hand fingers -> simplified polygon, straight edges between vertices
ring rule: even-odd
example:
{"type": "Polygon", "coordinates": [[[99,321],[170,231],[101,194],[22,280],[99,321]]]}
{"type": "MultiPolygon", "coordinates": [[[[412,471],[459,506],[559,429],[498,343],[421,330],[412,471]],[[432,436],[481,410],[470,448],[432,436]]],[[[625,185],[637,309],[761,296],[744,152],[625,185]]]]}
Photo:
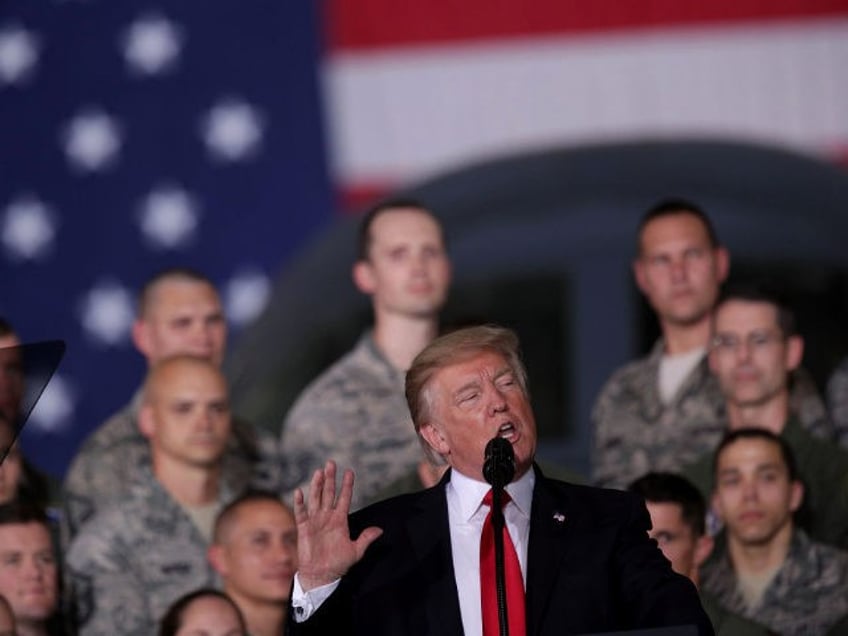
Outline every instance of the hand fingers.
{"type": "Polygon", "coordinates": [[[337,508],[341,510],[345,515],[349,514],[355,477],[354,472],[350,469],[346,469],[343,475],[340,492],[337,503],[337,508]]]}
{"type": "Polygon", "coordinates": [[[324,476],[323,489],[321,494],[322,498],[321,504],[324,509],[333,509],[335,506],[335,489],[336,467],[335,463],[329,459],[326,463],[323,474],[324,476]]]}
{"type": "Polygon", "coordinates": [[[304,522],[308,519],[308,513],[304,501],[304,496],[301,488],[297,488],[294,493],[294,497],[293,501],[294,505],[293,510],[296,524],[300,524],[304,522]]]}
{"type": "Polygon", "coordinates": [[[310,482],[309,491],[308,509],[311,511],[315,511],[319,509],[321,505],[321,497],[324,484],[324,474],[321,469],[317,469],[314,473],[310,482]]]}
{"type": "Polygon", "coordinates": [[[363,530],[354,542],[354,545],[356,553],[356,561],[358,562],[363,556],[368,547],[378,538],[383,534],[383,530],[381,528],[372,526],[363,530]]]}

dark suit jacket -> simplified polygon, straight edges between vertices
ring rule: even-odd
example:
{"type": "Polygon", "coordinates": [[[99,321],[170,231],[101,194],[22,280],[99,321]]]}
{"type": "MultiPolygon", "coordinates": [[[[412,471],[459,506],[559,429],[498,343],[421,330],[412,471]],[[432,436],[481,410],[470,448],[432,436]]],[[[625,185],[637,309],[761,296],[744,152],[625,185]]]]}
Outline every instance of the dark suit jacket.
{"type": "MultiPolygon", "coordinates": [[[[575,634],[667,625],[698,624],[701,635],[714,633],[702,609],[695,589],[689,580],[674,573],[653,540],[648,539],[649,517],[642,501],[630,493],[573,485],[544,478],[538,468],[532,503],[527,569],[527,635],[575,634]]],[[[434,635],[459,635],[463,633],[452,560],[445,487],[449,474],[435,488],[382,501],[350,516],[352,537],[369,525],[381,527],[385,532],[367,551],[365,557],[344,576],[338,588],[306,623],[290,623],[291,634],[434,635]]]]}

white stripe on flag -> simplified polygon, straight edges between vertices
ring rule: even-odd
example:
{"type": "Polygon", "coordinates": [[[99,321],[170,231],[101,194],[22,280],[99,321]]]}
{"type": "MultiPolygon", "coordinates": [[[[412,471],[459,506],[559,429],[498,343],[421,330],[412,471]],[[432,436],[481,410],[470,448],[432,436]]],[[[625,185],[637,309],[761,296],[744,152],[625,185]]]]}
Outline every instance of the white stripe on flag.
{"type": "Polygon", "coordinates": [[[602,35],[504,40],[480,44],[384,49],[367,52],[335,51],[323,68],[335,177],[340,184],[395,183],[418,178],[478,159],[542,146],[669,135],[719,136],[772,143],[823,155],[848,141],[848,19],[819,19],[804,21],[629,32],[602,35]]]}

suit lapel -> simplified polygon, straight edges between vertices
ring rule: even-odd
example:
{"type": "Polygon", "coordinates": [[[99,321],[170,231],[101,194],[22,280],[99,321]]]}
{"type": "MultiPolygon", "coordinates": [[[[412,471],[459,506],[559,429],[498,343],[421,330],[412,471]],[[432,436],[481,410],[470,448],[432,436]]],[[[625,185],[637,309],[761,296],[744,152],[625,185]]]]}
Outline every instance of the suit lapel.
{"type": "Polygon", "coordinates": [[[414,561],[420,564],[423,575],[420,588],[412,593],[420,596],[425,606],[426,626],[422,633],[430,635],[463,634],[460,610],[453,565],[445,486],[449,477],[448,473],[439,485],[423,493],[416,508],[407,521],[407,530],[412,548],[414,561]]]}
{"type": "Polygon", "coordinates": [[[576,544],[572,539],[574,523],[569,517],[569,511],[552,494],[542,473],[535,466],[536,478],[532,502],[528,554],[527,595],[528,634],[536,634],[540,632],[563,561],[576,544]]]}

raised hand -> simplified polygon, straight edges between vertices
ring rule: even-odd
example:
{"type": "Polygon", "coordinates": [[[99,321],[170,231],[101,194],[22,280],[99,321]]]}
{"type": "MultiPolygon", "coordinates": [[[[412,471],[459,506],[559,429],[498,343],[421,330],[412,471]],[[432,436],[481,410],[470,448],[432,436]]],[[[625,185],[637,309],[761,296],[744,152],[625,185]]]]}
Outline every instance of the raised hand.
{"type": "Polygon", "coordinates": [[[298,488],[294,495],[294,510],[298,533],[298,558],[299,562],[298,577],[304,591],[330,583],[340,578],[357,562],[361,559],[369,545],[382,534],[382,529],[375,527],[365,528],[355,540],[350,539],[348,518],[355,474],[350,470],[345,470],[340,490],[336,497],[336,464],[329,460],[323,469],[316,470],[310,482],[308,500],[305,501],[303,491],[298,488]]]}

